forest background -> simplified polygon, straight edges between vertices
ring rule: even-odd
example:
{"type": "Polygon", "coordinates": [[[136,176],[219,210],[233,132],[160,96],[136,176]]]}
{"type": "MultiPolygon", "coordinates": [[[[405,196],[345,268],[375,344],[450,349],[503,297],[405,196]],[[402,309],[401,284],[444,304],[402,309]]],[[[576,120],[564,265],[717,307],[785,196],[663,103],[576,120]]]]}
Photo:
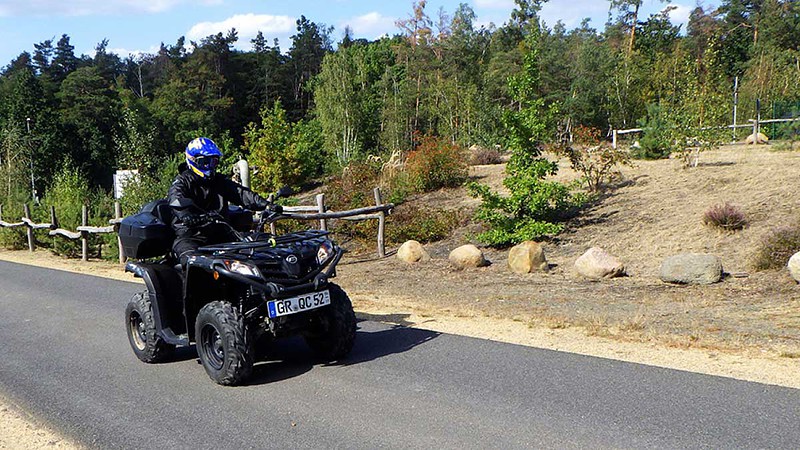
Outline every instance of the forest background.
{"type": "MultiPolygon", "coordinates": [[[[763,117],[800,116],[800,2],[785,0],[723,0],[716,9],[694,8],[685,30],[669,22],[670,7],[648,17],[639,17],[642,0],[611,0],[604,30],[595,30],[585,23],[568,31],[560,21],[549,29],[539,21],[540,0],[519,0],[506,24],[476,27],[474,11],[464,3],[454,11],[427,11],[424,0],[412,4],[407,18],[397,22],[398,34],[373,41],[352,38],[347,29],[341,42],[331,42],[333,28],[301,16],[287,51],[259,32],[249,51],[236,50],[236,29],[187,43],[183,37],[154,53],[123,58],[107,50],[107,41],[99,41],[94,55],[76,55],[68,35],[34,44],[34,53],[23,52],[0,71],[0,202],[6,212],[21,210],[22,203],[59,206],[62,224],[78,224],[82,204],[90,204],[95,220],[106,220],[110,211],[112,174],[120,168],[140,171],[122,201],[125,214],[133,213],[145,201],[162,197],[175,174],[186,142],[199,135],[212,137],[226,153],[221,170],[229,173],[236,160],[246,158],[254,169],[253,189],[263,194],[285,184],[308,189],[323,181],[331,188],[333,206],[360,207],[376,183],[382,185],[392,201],[400,203],[409,195],[461,183],[466,179],[466,148],[471,146],[512,151],[507,187],[513,193],[523,192],[521,199],[505,199],[477,185],[470,190],[485,201],[481,219],[495,227],[483,240],[495,245],[558,233],[558,227],[548,227],[581,200],[562,188],[541,182],[556,169],[540,156],[543,150],[578,142],[592,144],[606,140],[612,129],[645,127],[634,157],[661,158],[688,146],[729,140],[732,117],[734,85],[738,85],[739,119],[755,117],[757,100],[763,117]],[[537,211],[518,211],[541,197],[537,211]]],[[[771,129],[773,137],[797,137],[797,124],[771,129]]],[[[4,245],[13,246],[19,239],[4,232],[4,245]]]]}

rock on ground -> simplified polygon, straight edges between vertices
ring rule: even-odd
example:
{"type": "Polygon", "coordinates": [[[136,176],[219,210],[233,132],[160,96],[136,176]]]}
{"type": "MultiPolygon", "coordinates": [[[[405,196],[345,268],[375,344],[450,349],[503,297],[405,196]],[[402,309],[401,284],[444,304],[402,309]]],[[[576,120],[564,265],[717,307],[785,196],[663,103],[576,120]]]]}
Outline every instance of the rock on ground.
{"type": "Polygon", "coordinates": [[[397,258],[408,263],[413,263],[430,259],[430,255],[418,241],[410,240],[402,244],[397,251],[397,258]]]}
{"type": "Polygon", "coordinates": [[[459,269],[474,267],[480,267],[488,265],[489,263],[485,258],[483,252],[474,245],[469,244],[457,248],[450,252],[449,256],[449,260],[452,265],[459,269]]]}
{"type": "Polygon", "coordinates": [[[790,259],[787,266],[791,276],[795,281],[800,282],[800,252],[793,255],[790,259]]]}
{"type": "Polygon", "coordinates": [[[660,274],[660,279],[665,282],[669,283],[684,284],[712,284],[720,281],[723,273],[723,267],[718,257],[708,254],[680,254],[666,258],[661,265],[660,274]]]}
{"type": "Polygon", "coordinates": [[[542,247],[539,243],[531,241],[525,241],[510,249],[508,259],[508,263],[510,270],[516,273],[523,274],[539,270],[547,270],[549,266],[542,247]]]}
{"type": "Polygon", "coordinates": [[[750,135],[746,138],[745,143],[749,145],[754,144],[766,144],[769,142],[769,138],[764,134],[759,132],[757,136],[753,134],[750,135]]]}
{"type": "Polygon", "coordinates": [[[608,253],[604,250],[598,247],[592,247],[576,260],[574,267],[579,274],[587,278],[596,279],[617,277],[625,274],[625,265],[616,257],[608,253]]]}

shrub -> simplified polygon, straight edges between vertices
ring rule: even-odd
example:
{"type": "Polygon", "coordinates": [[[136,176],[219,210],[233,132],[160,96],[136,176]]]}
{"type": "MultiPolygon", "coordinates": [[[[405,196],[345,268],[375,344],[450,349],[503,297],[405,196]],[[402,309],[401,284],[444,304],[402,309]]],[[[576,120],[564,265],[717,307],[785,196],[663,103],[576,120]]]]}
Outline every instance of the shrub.
{"type": "Polygon", "coordinates": [[[407,208],[400,205],[388,218],[387,233],[387,240],[393,243],[402,243],[409,240],[415,240],[425,243],[437,241],[448,237],[463,221],[462,215],[457,211],[437,209],[407,208]]]}
{"type": "Polygon", "coordinates": [[[250,156],[250,161],[254,171],[252,178],[253,189],[262,193],[271,192],[285,185],[300,186],[321,172],[322,157],[318,149],[321,145],[319,128],[317,122],[308,122],[290,123],[280,102],[276,102],[271,110],[267,107],[261,110],[261,124],[250,123],[244,134],[245,150],[250,156]]]}
{"type": "Polygon", "coordinates": [[[797,225],[789,227],[776,228],[762,239],[757,249],[753,258],[753,267],[758,270],[780,269],[785,267],[792,255],[800,250],[800,226],[797,225]]]}
{"type": "Polygon", "coordinates": [[[502,182],[510,192],[510,196],[503,196],[492,191],[488,186],[471,182],[467,187],[471,196],[481,198],[482,202],[476,214],[476,218],[490,226],[490,230],[476,236],[479,240],[489,245],[500,246],[519,243],[528,240],[537,240],[557,234],[563,230],[563,225],[559,223],[572,214],[584,201],[583,196],[572,194],[567,186],[558,182],[544,180],[546,176],[556,174],[557,165],[543,158],[537,158],[521,167],[511,164],[511,174],[502,182]]]}
{"type": "Polygon", "coordinates": [[[166,198],[168,190],[178,173],[178,168],[180,164],[184,162],[184,153],[174,154],[171,158],[163,160],[160,164],[156,164],[155,170],[140,172],[138,176],[125,183],[124,188],[124,196],[120,199],[122,210],[124,215],[129,215],[138,211],[142,205],[158,199],[166,198]]]}
{"type": "Polygon", "coordinates": [[[466,179],[468,174],[467,155],[463,148],[450,143],[444,139],[432,136],[423,136],[414,151],[409,153],[406,163],[406,171],[413,186],[420,192],[428,192],[445,187],[455,187],[461,185],[466,179]]]}
{"type": "Polygon", "coordinates": [[[728,203],[722,205],[714,205],[705,212],[703,216],[703,224],[729,231],[741,230],[746,226],[747,222],[744,213],[735,206],[728,203]]]}
{"type": "Polygon", "coordinates": [[[620,165],[631,165],[631,161],[629,153],[623,150],[612,148],[607,142],[596,146],[586,148],[581,146],[566,145],[555,149],[556,154],[565,156],[569,159],[572,169],[581,174],[582,174],[582,180],[586,185],[589,190],[594,192],[599,191],[603,184],[608,181],[616,167],[620,165]]]}
{"type": "Polygon", "coordinates": [[[470,161],[471,165],[493,165],[503,163],[502,154],[499,149],[493,147],[490,148],[479,146],[471,151],[471,157],[470,161]]]}
{"type": "Polygon", "coordinates": [[[671,129],[674,125],[670,122],[665,110],[660,105],[654,104],[647,105],[647,116],[640,124],[643,129],[639,148],[632,149],[632,154],[635,158],[644,159],[659,159],[668,158],[673,149],[671,129]]]}

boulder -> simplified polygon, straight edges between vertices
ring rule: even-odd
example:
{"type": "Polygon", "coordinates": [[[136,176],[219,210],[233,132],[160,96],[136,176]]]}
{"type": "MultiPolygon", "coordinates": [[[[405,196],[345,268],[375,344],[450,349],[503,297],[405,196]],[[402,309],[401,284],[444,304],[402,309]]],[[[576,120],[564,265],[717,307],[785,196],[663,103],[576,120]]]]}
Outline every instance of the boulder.
{"type": "Polygon", "coordinates": [[[545,257],[541,244],[531,241],[525,241],[510,249],[508,259],[508,264],[511,271],[521,274],[528,273],[535,271],[547,270],[549,266],[545,257]]]}
{"type": "Polygon", "coordinates": [[[397,251],[397,258],[408,263],[414,263],[430,259],[430,255],[418,241],[410,240],[402,244],[397,251]]]}
{"type": "Polygon", "coordinates": [[[449,256],[449,260],[452,265],[460,269],[474,267],[480,267],[488,265],[489,263],[485,258],[483,252],[475,246],[471,244],[469,244],[457,248],[450,252],[449,256]]]}
{"type": "Polygon", "coordinates": [[[769,142],[769,138],[765,135],[764,134],[759,132],[757,135],[752,134],[747,137],[745,143],[749,145],[754,144],[766,144],[769,142]]]}
{"type": "Polygon", "coordinates": [[[800,282],[800,252],[793,255],[790,259],[787,266],[790,274],[795,281],[800,282]]]}
{"type": "Polygon", "coordinates": [[[574,267],[579,274],[587,278],[594,279],[609,278],[621,276],[625,274],[625,265],[617,258],[598,247],[592,247],[576,260],[574,267]]]}
{"type": "Polygon", "coordinates": [[[665,282],[669,283],[684,284],[712,284],[720,281],[723,274],[723,268],[719,258],[713,255],[705,254],[681,254],[669,257],[663,261],[660,271],[660,279],[665,282]]]}

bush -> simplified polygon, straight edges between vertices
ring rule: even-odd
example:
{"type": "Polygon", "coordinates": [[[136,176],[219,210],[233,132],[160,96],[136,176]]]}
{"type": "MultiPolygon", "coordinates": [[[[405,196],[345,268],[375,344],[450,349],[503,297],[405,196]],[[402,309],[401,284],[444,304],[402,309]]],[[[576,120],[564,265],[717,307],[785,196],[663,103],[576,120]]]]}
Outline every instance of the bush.
{"type": "Polygon", "coordinates": [[[179,172],[178,168],[185,160],[184,153],[178,153],[156,165],[155,170],[151,172],[142,172],[124,185],[124,194],[120,201],[122,208],[123,215],[129,215],[135,213],[145,204],[155,200],[166,198],[170,186],[179,172]]]}
{"type": "Polygon", "coordinates": [[[618,165],[631,165],[631,161],[629,153],[623,150],[612,148],[607,142],[602,144],[587,148],[580,146],[574,146],[568,145],[555,149],[555,153],[559,155],[566,156],[570,161],[572,169],[581,174],[582,174],[582,180],[590,191],[594,192],[599,191],[603,184],[610,179],[613,171],[618,165]]]}
{"type": "Polygon", "coordinates": [[[641,147],[632,149],[632,154],[635,158],[644,159],[659,159],[668,158],[673,150],[673,146],[671,140],[672,134],[671,129],[674,125],[669,120],[665,110],[659,105],[651,104],[647,106],[647,116],[640,124],[643,129],[642,136],[639,142],[641,147]]]}
{"type": "Polygon", "coordinates": [[[757,270],[761,270],[780,269],[786,266],[790,258],[800,250],[800,226],[797,225],[789,227],[776,228],[762,239],[753,258],[753,267],[757,270]]]}
{"type": "Polygon", "coordinates": [[[499,149],[493,147],[490,148],[479,146],[471,151],[470,165],[491,165],[503,163],[502,154],[499,149]]]}
{"type": "Polygon", "coordinates": [[[440,188],[460,186],[466,179],[468,174],[467,155],[463,148],[450,143],[444,139],[432,136],[424,136],[413,151],[408,156],[406,163],[406,171],[410,181],[418,192],[429,192],[440,188]]]}
{"type": "Polygon", "coordinates": [[[572,194],[567,186],[558,182],[544,180],[546,176],[556,174],[557,165],[543,158],[537,158],[520,167],[511,166],[513,171],[502,183],[510,192],[510,196],[503,196],[492,191],[488,186],[471,182],[467,187],[471,196],[481,198],[482,202],[476,214],[476,218],[490,226],[489,230],[476,236],[479,240],[489,245],[500,246],[519,243],[528,240],[537,240],[557,234],[563,230],[563,225],[559,223],[575,213],[578,207],[584,203],[584,196],[572,194]]]}
{"type": "Polygon", "coordinates": [[[244,133],[245,151],[249,154],[251,166],[254,170],[252,177],[253,190],[262,193],[272,192],[285,185],[299,187],[321,172],[322,156],[318,150],[321,146],[320,129],[316,122],[301,122],[294,124],[290,123],[280,102],[276,102],[271,110],[267,108],[261,110],[261,124],[250,123],[244,133]]]}
{"type": "Polygon", "coordinates": [[[741,230],[746,226],[747,222],[744,213],[735,206],[728,203],[722,205],[714,205],[705,212],[703,216],[703,223],[708,226],[714,227],[730,231],[741,230]]]}
{"type": "Polygon", "coordinates": [[[388,217],[387,232],[387,241],[399,244],[409,240],[414,240],[426,243],[442,240],[450,235],[463,221],[463,217],[459,212],[450,210],[414,208],[400,206],[388,217]]]}

